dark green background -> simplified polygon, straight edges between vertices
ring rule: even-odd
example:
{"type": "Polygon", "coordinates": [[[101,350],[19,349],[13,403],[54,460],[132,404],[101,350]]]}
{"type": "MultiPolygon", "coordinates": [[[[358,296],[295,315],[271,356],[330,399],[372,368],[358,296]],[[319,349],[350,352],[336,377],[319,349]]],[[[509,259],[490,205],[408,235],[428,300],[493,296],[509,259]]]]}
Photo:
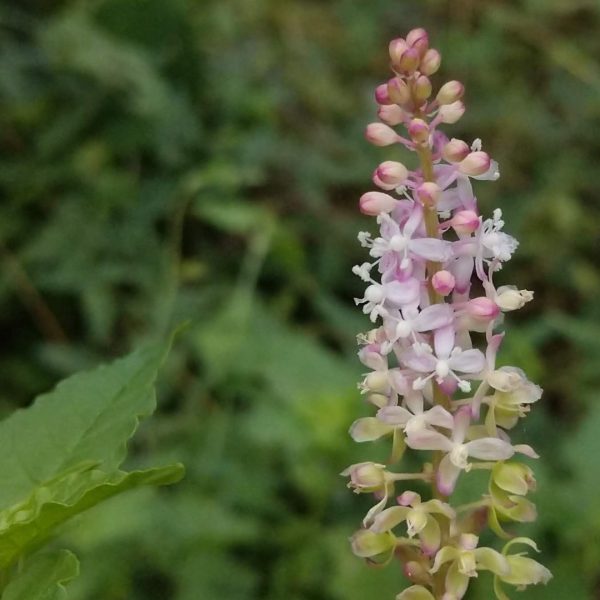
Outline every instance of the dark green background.
{"type": "MultiPolygon", "coordinates": [[[[397,566],[372,571],[351,555],[347,541],[370,502],[347,491],[338,474],[347,464],[379,456],[377,448],[353,445],[345,431],[355,418],[368,413],[354,385],[362,368],[355,357],[354,335],[369,324],[351,302],[362,286],[349,269],[365,257],[354,236],[373,224],[355,210],[359,195],[370,188],[370,171],[391,152],[367,146],[361,133],[376,111],[371,90],[387,76],[387,41],[417,25],[426,26],[444,58],[436,82],[457,78],[466,83],[467,114],[449,133],[470,140],[478,136],[501,165],[502,179],[476,185],[484,212],[502,207],[509,231],[521,240],[519,251],[497,280],[535,290],[535,302],[508,318],[502,363],[520,365],[547,391],[531,416],[516,429],[514,439],[537,448],[539,522],[517,530],[535,536],[555,577],[548,588],[530,589],[517,598],[587,600],[600,597],[600,406],[596,391],[600,378],[600,205],[598,189],[600,146],[600,6],[597,0],[97,0],[89,2],[6,0],[0,5],[0,340],[0,409],[4,415],[68,374],[118,355],[190,317],[194,324],[179,341],[161,380],[159,414],[142,428],[133,447],[133,463],[182,460],[188,465],[188,478],[175,488],[135,493],[92,511],[63,533],[82,558],[83,575],[71,588],[76,600],[344,600],[391,599],[404,585],[397,566]]],[[[489,600],[491,580],[482,574],[468,599],[489,600]]],[[[477,493],[477,482],[458,490],[465,497],[477,493]]]]}

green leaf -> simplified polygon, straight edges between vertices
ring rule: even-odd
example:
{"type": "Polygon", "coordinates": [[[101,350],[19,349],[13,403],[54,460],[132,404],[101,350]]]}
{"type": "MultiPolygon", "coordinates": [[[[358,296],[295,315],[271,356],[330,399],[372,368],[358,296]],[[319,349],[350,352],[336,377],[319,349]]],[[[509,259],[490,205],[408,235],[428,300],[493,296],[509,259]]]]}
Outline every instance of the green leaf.
{"type": "Polygon", "coordinates": [[[183,466],[179,464],[129,473],[119,472],[110,475],[93,467],[85,462],[80,467],[71,470],[42,486],[37,487],[30,497],[0,513],[0,569],[13,563],[23,553],[42,544],[52,533],[55,528],[70,518],[108,498],[132,488],[144,485],[165,485],[177,482],[182,478],[184,471],[183,466]]]}
{"type": "Polygon", "coordinates": [[[155,408],[154,382],[158,371],[170,347],[170,342],[150,345],[108,365],[74,375],[58,384],[54,390],[37,398],[32,407],[14,412],[0,424],[0,509],[13,505],[29,495],[34,489],[69,469],[86,461],[96,463],[99,469],[109,472],[117,468],[125,456],[127,440],[133,435],[140,419],[152,413],[155,408]]]}
{"type": "Polygon", "coordinates": [[[67,596],[64,585],[76,577],[79,573],[79,563],[75,555],[65,549],[50,553],[44,553],[36,555],[26,562],[23,571],[12,580],[5,589],[2,595],[2,600],[65,600],[67,596]]]}

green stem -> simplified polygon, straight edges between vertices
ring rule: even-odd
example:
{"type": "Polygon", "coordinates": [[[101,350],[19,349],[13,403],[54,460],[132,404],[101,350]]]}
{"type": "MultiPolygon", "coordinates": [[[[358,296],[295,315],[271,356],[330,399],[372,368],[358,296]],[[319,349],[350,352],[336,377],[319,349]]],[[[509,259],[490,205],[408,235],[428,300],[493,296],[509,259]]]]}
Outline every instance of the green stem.
{"type": "Polygon", "coordinates": [[[389,479],[394,481],[415,480],[422,480],[426,481],[431,479],[431,473],[409,473],[405,474],[401,473],[387,473],[389,479]]]}
{"type": "MultiPolygon", "coordinates": [[[[418,148],[417,152],[425,182],[435,182],[431,149],[427,146],[418,148]]],[[[433,238],[440,238],[438,215],[436,206],[424,206],[424,218],[427,236],[433,238]]],[[[430,303],[435,304],[443,302],[443,297],[434,290],[432,283],[432,278],[442,267],[438,262],[427,261],[426,266],[428,281],[428,292],[430,303]]],[[[434,575],[432,589],[436,599],[441,599],[445,592],[445,578],[444,569],[434,575]]],[[[434,404],[442,406],[447,410],[451,408],[450,398],[444,394],[434,380],[433,385],[433,396],[434,404]]],[[[432,493],[433,497],[445,502],[449,498],[438,491],[434,475],[432,483],[432,493]]],[[[443,457],[442,451],[434,451],[432,461],[435,474],[443,457]]],[[[449,527],[445,520],[441,525],[442,541],[442,547],[449,537],[449,527]]]]}

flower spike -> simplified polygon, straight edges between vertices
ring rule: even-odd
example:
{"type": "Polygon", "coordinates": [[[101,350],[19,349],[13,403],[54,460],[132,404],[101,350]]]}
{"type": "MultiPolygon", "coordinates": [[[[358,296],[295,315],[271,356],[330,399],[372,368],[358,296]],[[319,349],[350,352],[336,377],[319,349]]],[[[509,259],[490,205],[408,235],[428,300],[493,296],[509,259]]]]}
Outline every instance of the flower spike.
{"type": "Polygon", "coordinates": [[[492,571],[496,598],[507,600],[503,586],[523,587],[548,582],[552,574],[536,560],[510,550],[515,543],[538,549],[532,540],[512,536],[503,526],[536,520],[536,507],[526,496],[536,488],[532,467],[514,460],[515,455],[538,458],[531,446],[511,442],[510,433],[519,420],[525,418],[543,391],[515,366],[495,366],[503,335],[504,314],[517,310],[533,299],[533,293],[510,284],[500,285],[493,278],[518,248],[518,241],[504,230],[503,212],[496,208],[490,217],[481,215],[473,189],[474,181],[495,181],[499,176],[499,167],[477,138],[472,144],[445,134],[439,127],[457,122],[465,114],[464,84],[451,79],[435,90],[431,77],[440,67],[441,57],[424,29],[417,28],[388,44],[393,76],[374,90],[380,121],[366,126],[366,140],[379,147],[402,147],[416,158],[417,167],[410,171],[410,161],[386,160],[376,167],[371,178],[376,187],[360,196],[360,212],[376,219],[378,233],[361,231],[357,238],[370,257],[351,270],[366,284],[363,296],[354,300],[373,323],[373,329],[358,336],[360,360],[368,369],[358,387],[375,409],[371,416],[359,418],[350,426],[350,435],[358,443],[385,443],[391,448],[388,466],[367,460],[343,471],[353,492],[373,495],[373,504],[351,541],[353,552],[371,564],[385,565],[397,558],[412,585],[397,595],[396,600],[461,600],[479,571],[492,571]],[[463,506],[452,506],[454,488],[474,469],[489,471],[488,494],[463,506]],[[424,456],[420,473],[402,473],[388,468],[402,463],[406,447],[424,456]],[[501,539],[510,539],[501,552],[479,545],[479,535],[486,525],[501,539]],[[408,486],[412,479],[431,485],[431,498],[423,498],[408,486]],[[477,293],[471,293],[472,279],[478,280],[477,293]]]}

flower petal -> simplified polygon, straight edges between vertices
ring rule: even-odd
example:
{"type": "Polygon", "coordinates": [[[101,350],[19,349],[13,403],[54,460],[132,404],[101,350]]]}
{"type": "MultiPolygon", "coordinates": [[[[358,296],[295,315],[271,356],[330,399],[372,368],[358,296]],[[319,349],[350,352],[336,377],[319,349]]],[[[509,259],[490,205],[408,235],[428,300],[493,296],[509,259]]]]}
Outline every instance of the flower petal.
{"type": "Polygon", "coordinates": [[[417,534],[421,532],[426,526],[428,517],[426,513],[418,507],[416,508],[411,508],[408,513],[406,521],[407,521],[408,533],[409,537],[412,537],[417,534]]]}
{"type": "Polygon", "coordinates": [[[393,368],[388,371],[388,380],[392,388],[396,393],[400,395],[405,396],[412,392],[412,388],[404,374],[402,374],[401,370],[397,368],[393,368]]]}
{"type": "Polygon", "coordinates": [[[512,495],[507,497],[511,505],[507,507],[503,506],[496,506],[495,508],[500,515],[518,522],[534,522],[537,518],[537,510],[535,504],[521,496],[512,495]]]}
{"type": "Polygon", "coordinates": [[[415,415],[423,413],[423,393],[419,391],[413,391],[411,387],[408,392],[404,394],[404,405],[415,415]]]}
{"type": "Polygon", "coordinates": [[[469,349],[451,357],[448,362],[451,369],[465,373],[480,373],[485,367],[485,358],[482,352],[477,349],[469,349]]]}
{"type": "Polygon", "coordinates": [[[375,505],[369,509],[363,520],[363,524],[366,528],[374,519],[386,506],[389,498],[388,490],[386,488],[386,492],[383,498],[375,505]]]}
{"type": "Polygon", "coordinates": [[[450,566],[447,573],[445,582],[446,592],[445,597],[459,600],[463,598],[467,590],[469,583],[469,576],[459,572],[459,570],[456,562],[450,566]]]}
{"type": "Polygon", "coordinates": [[[380,409],[377,413],[377,419],[388,425],[399,426],[405,426],[409,419],[413,418],[413,415],[406,409],[400,406],[387,406],[380,409]]]}
{"type": "Polygon", "coordinates": [[[478,570],[488,570],[500,576],[505,576],[511,571],[506,557],[502,554],[491,548],[481,547],[474,550],[477,563],[478,570]]]}
{"type": "Polygon", "coordinates": [[[383,371],[387,370],[388,366],[387,358],[384,357],[379,353],[373,350],[373,344],[362,348],[358,353],[359,360],[366,366],[376,371],[383,371]]]}
{"type": "Polygon", "coordinates": [[[409,447],[416,450],[440,450],[448,452],[452,449],[453,445],[451,441],[444,435],[436,431],[424,429],[420,429],[407,436],[406,442],[409,447]]]}
{"type": "Polygon", "coordinates": [[[454,490],[456,483],[461,471],[461,469],[453,464],[450,459],[450,455],[448,453],[440,462],[436,476],[436,484],[440,493],[446,496],[451,495],[454,490]]]}
{"type": "Polygon", "coordinates": [[[448,326],[437,329],[434,334],[434,342],[435,352],[438,358],[445,359],[449,357],[454,346],[455,338],[455,331],[453,325],[448,325],[448,326]]]}
{"type": "Polygon", "coordinates": [[[454,425],[454,420],[452,415],[440,405],[436,405],[427,411],[423,413],[423,415],[427,423],[434,426],[449,429],[453,429],[454,425]]]}
{"type": "Polygon", "coordinates": [[[429,513],[440,514],[445,516],[449,519],[453,519],[456,515],[454,509],[448,504],[441,501],[437,499],[432,499],[427,501],[422,504],[423,508],[429,513]]]}
{"type": "Polygon", "coordinates": [[[483,460],[505,460],[513,456],[514,450],[511,444],[497,438],[482,438],[468,442],[465,445],[470,456],[483,460]]]}
{"type": "Polygon", "coordinates": [[[396,600],[435,600],[433,595],[427,589],[422,586],[412,586],[408,588],[396,596],[396,600]]]}
{"type": "Polygon", "coordinates": [[[409,249],[411,253],[427,260],[444,263],[451,259],[453,255],[452,247],[450,242],[433,238],[421,238],[417,239],[412,239],[409,243],[409,249]]]}
{"type": "Polygon", "coordinates": [[[502,552],[506,555],[509,549],[514,545],[519,544],[523,544],[528,546],[534,550],[539,553],[540,551],[535,541],[527,537],[522,536],[520,537],[514,538],[505,544],[502,552]]]}
{"type": "Polygon", "coordinates": [[[350,435],[355,442],[364,442],[377,440],[381,437],[390,433],[393,431],[393,427],[383,422],[377,418],[371,417],[366,417],[354,421],[349,430],[350,435]]]}
{"type": "Polygon", "coordinates": [[[432,331],[451,324],[454,317],[454,313],[450,304],[445,303],[441,304],[435,304],[425,308],[412,320],[412,326],[415,331],[432,331]]]}
{"type": "Polygon", "coordinates": [[[452,546],[444,546],[436,555],[433,566],[430,570],[430,573],[434,574],[438,572],[442,565],[450,561],[453,561],[457,559],[460,553],[458,549],[452,546]]]}
{"type": "Polygon", "coordinates": [[[418,534],[422,544],[422,551],[427,555],[431,556],[437,552],[441,542],[441,532],[439,524],[433,516],[429,516],[425,526],[418,534]]]}
{"type": "Polygon", "coordinates": [[[455,290],[460,293],[463,293],[467,291],[469,287],[474,267],[474,259],[470,256],[463,256],[455,260],[451,263],[450,270],[455,278],[455,290]]]}
{"type": "Polygon", "coordinates": [[[413,509],[403,506],[393,506],[382,511],[375,517],[372,524],[369,529],[375,533],[379,533],[391,530],[392,529],[402,522],[406,520],[408,513],[413,509]]]}
{"type": "Polygon", "coordinates": [[[394,428],[393,434],[392,449],[389,462],[393,464],[399,461],[402,457],[406,448],[405,438],[403,434],[399,428],[394,428]]]}
{"type": "Polygon", "coordinates": [[[402,232],[404,236],[408,238],[412,238],[415,232],[420,225],[423,221],[423,208],[419,202],[415,202],[412,210],[405,224],[402,232]]]}
{"type": "Polygon", "coordinates": [[[417,352],[412,348],[401,354],[401,362],[407,367],[420,373],[429,373],[435,370],[437,362],[436,358],[431,353],[423,351],[417,352]]]}
{"type": "Polygon", "coordinates": [[[508,574],[501,577],[502,581],[509,584],[517,586],[523,586],[542,583],[545,584],[552,578],[551,572],[545,567],[536,561],[530,558],[523,556],[511,555],[507,557],[510,570],[508,574]]]}
{"type": "Polygon", "coordinates": [[[455,413],[454,418],[452,436],[452,440],[456,443],[463,443],[471,422],[471,416],[469,406],[462,407],[455,413]]]}
{"type": "Polygon", "coordinates": [[[414,302],[418,299],[420,291],[420,283],[416,278],[412,277],[402,281],[394,280],[384,284],[384,291],[387,301],[393,305],[402,306],[410,304],[414,302]]]}
{"type": "Polygon", "coordinates": [[[535,482],[534,476],[532,470],[527,466],[523,464],[514,462],[508,462],[504,463],[499,463],[493,468],[492,472],[493,482],[500,488],[510,493],[525,496],[535,482]]]}
{"type": "Polygon", "coordinates": [[[528,456],[528,457],[537,459],[539,456],[531,446],[524,444],[518,444],[513,447],[515,452],[528,456]]]}
{"type": "Polygon", "coordinates": [[[393,548],[395,544],[394,536],[387,533],[378,534],[366,529],[360,529],[350,539],[353,553],[357,556],[365,558],[376,556],[387,552],[393,548]]]}

